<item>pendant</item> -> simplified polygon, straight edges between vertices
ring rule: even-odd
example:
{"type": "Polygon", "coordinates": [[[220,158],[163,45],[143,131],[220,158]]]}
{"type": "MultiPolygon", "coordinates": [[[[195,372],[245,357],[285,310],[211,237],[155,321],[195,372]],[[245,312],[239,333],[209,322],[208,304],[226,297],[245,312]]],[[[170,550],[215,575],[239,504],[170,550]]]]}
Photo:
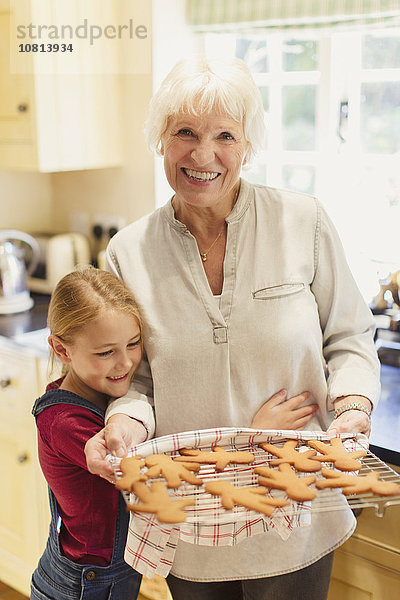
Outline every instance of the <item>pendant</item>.
{"type": "Polygon", "coordinates": [[[206,262],[207,258],[207,253],[200,253],[201,257],[203,262],[206,262]]]}

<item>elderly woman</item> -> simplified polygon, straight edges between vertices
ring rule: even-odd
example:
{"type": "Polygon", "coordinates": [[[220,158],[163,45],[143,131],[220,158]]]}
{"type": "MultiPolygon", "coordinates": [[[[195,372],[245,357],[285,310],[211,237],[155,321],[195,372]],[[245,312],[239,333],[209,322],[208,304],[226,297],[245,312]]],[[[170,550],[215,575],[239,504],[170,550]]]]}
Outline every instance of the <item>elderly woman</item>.
{"type": "MultiPolygon", "coordinates": [[[[259,93],[245,64],[237,59],[225,63],[204,59],[177,63],[152,100],[146,129],[149,145],[163,156],[166,176],[175,193],[166,205],[122,230],[110,242],[107,253],[108,267],[133,289],[143,317],[145,357],[128,397],[111,402],[106,430],[87,444],[88,468],[107,477],[110,473],[104,461],[106,447],[122,455],[128,447],[154,434],[154,410],[156,436],[183,431],[226,426],[266,429],[303,429],[370,433],[370,410],[379,397],[378,362],[373,343],[374,322],[349,271],[337,233],[315,197],[251,184],[241,178],[241,171],[261,145],[264,136],[263,109],[259,93]]],[[[356,523],[350,510],[313,514],[311,527],[298,527],[286,543],[271,530],[230,547],[205,547],[179,541],[168,583],[175,599],[202,598],[304,598],[321,600],[327,596],[333,550],[350,537],[356,523]]]]}

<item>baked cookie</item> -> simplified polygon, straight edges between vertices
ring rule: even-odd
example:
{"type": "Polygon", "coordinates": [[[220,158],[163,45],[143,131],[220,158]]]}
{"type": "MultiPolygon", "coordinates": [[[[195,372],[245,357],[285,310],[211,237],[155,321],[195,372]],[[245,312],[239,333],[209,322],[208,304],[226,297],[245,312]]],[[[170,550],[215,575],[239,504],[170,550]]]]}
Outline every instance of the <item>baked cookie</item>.
{"type": "Polygon", "coordinates": [[[133,488],[133,484],[139,481],[144,481],[147,479],[146,475],[141,473],[141,468],[146,464],[141,458],[141,456],[133,456],[131,457],[126,457],[122,459],[120,464],[120,468],[123,474],[121,478],[116,481],[115,486],[118,490],[123,490],[128,492],[132,492],[133,488]]]}
{"type": "Polygon", "coordinates": [[[341,488],[344,495],[358,494],[367,492],[371,492],[377,495],[388,496],[400,494],[400,486],[394,482],[390,482],[379,480],[379,475],[375,472],[371,472],[364,476],[351,475],[328,469],[322,469],[321,472],[325,479],[318,480],[315,486],[319,489],[332,488],[341,488]]]}
{"type": "Polygon", "coordinates": [[[255,473],[261,475],[257,481],[260,485],[275,489],[284,490],[289,497],[294,500],[300,502],[314,499],[316,495],[316,491],[308,487],[315,482],[316,477],[312,475],[299,477],[289,464],[285,463],[279,465],[278,470],[264,467],[259,467],[255,468],[255,473]]]}
{"type": "Polygon", "coordinates": [[[151,483],[149,487],[144,483],[136,482],[133,486],[134,493],[141,502],[128,504],[128,509],[133,512],[139,512],[155,514],[159,521],[165,523],[179,523],[186,520],[186,515],[183,509],[188,506],[195,505],[195,500],[187,499],[174,500],[170,498],[166,490],[164,483],[160,481],[151,483]]]}
{"type": "Polygon", "coordinates": [[[200,464],[215,464],[215,468],[218,472],[224,470],[227,465],[231,463],[236,464],[249,464],[253,462],[255,457],[251,452],[245,451],[231,451],[229,452],[219,446],[215,446],[211,452],[184,448],[180,450],[181,456],[176,457],[174,460],[178,462],[182,461],[200,464]]]}
{"type": "Polygon", "coordinates": [[[336,468],[343,471],[352,471],[359,470],[363,464],[356,459],[366,456],[367,452],[366,450],[350,451],[346,450],[340,438],[333,438],[328,444],[317,440],[312,440],[308,441],[308,445],[312,448],[319,451],[322,455],[315,456],[314,460],[322,462],[328,462],[333,463],[336,468]]]}
{"type": "Polygon", "coordinates": [[[205,490],[215,496],[220,496],[222,505],[225,509],[232,509],[235,505],[244,507],[264,514],[270,516],[276,507],[281,507],[289,504],[288,501],[282,499],[265,497],[267,489],[263,487],[245,487],[237,488],[227,481],[221,480],[217,480],[205,484],[205,490]]]}
{"type": "Polygon", "coordinates": [[[170,456],[163,454],[153,454],[145,458],[145,463],[148,468],[146,474],[147,478],[157,478],[161,476],[166,480],[167,486],[169,488],[178,488],[183,480],[193,485],[200,485],[203,483],[202,479],[195,476],[191,471],[197,472],[200,468],[199,464],[183,463],[176,463],[170,456]]]}
{"type": "Polygon", "coordinates": [[[303,452],[299,452],[296,448],[299,443],[295,440],[288,440],[281,448],[269,443],[260,443],[259,447],[279,458],[270,460],[270,466],[277,466],[284,463],[292,465],[298,470],[304,472],[315,472],[321,470],[321,464],[312,458],[317,454],[315,450],[307,450],[303,452]]]}

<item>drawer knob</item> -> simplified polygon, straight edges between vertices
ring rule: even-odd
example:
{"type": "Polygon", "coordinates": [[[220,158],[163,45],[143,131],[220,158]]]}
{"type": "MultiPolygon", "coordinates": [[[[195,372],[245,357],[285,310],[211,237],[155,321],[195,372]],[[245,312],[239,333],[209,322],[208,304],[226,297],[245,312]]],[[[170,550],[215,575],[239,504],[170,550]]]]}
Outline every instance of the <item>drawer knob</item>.
{"type": "Polygon", "coordinates": [[[11,386],[11,378],[7,377],[4,377],[0,379],[0,388],[5,389],[3,388],[7,388],[10,384],[11,386]]]}
{"type": "Polygon", "coordinates": [[[22,113],[27,112],[28,108],[28,105],[26,103],[22,103],[17,106],[17,111],[22,113]]]}
{"type": "Polygon", "coordinates": [[[27,453],[20,454],[17,458],[18,463],[22,464],[28,461],[29,457],[27,453]]]}

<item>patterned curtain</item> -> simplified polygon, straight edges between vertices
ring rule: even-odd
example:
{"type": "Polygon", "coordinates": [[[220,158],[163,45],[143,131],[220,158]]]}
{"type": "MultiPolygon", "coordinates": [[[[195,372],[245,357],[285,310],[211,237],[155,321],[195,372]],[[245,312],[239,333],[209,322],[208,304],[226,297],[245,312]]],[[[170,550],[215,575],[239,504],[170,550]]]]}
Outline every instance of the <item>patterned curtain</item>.
{"type": "Polygon", "coordinates": [[[393,27],[400,26],[400,0],[187,0],[187,14],[188,22],[195,30],[222,31],[261,27],[272,30],[291,28],[300,29],[331,28],[352,29],[374,27],[393,27]]]}

